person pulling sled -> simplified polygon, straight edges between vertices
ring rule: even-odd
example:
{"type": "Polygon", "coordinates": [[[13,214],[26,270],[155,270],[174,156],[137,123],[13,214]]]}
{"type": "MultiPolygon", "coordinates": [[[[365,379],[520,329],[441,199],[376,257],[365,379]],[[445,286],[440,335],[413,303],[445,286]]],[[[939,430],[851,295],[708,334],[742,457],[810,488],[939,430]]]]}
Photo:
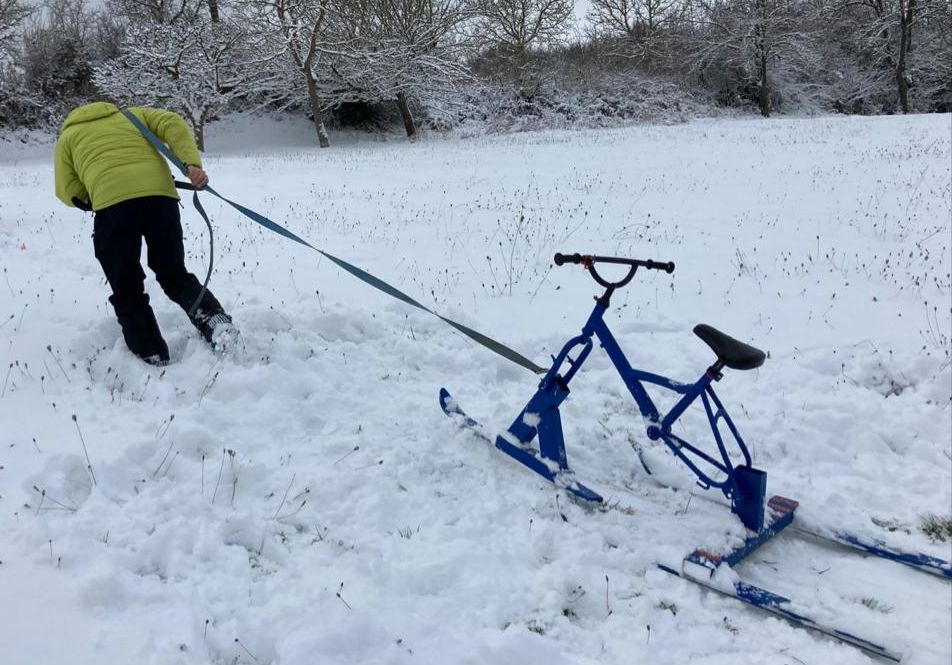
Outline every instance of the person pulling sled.
{"type": "MultiPolygon", "coordinates": [[[[73,109],[64,121],[55,148],[55,194],[65,205],[94,213],[93,249],[112,290],[111,301],[128,349],[149,364],[164,365],[170,361],[168,347],[159,328],[144,287],[145,275],[140,263],[141,243],[145,238],[148,264],[165,294],[182,308],[206,341],[219,351],[237,342],[237,330],[217,298],[185,267],[183,237],[176,189],[168,164],[116,105],[100,101],[73,109]]],[[[168,110],[135,107],[128,109],[188,164],[188,176],[193,186],[201,190],[208,183],[196,142],[184,118],[168,110]]]]}

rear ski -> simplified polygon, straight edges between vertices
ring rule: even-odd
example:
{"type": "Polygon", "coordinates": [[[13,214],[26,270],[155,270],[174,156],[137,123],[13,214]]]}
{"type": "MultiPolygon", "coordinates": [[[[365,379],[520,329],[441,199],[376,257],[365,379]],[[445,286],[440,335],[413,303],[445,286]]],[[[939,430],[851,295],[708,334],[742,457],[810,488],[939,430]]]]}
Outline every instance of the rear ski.
{"type": "Polygon", "coordinates": [[[923,572],[929,573],[952,581],[952,564],[940,558],[920,552],[910,552],[894,547],[882,540],[854,535],[844,530],[818,528],[797,524],[797,530],[817,539],[829,542],[873,556],[903,564],[923,572]]]}
{"type": "Polygon", "coordinates": [[[841,641],[848,643],[877,656],[897,662],[901,660],[902,654],[880,643],[807,616],[803,611],[797,610],[793,600],[742,580],[735,576],[722,575],[720,581],[714,577],[722,564],[733,568],[793,523],[798,502],[779,496],[773,496],[768,502],[769,515],[765,527],[758,533],[750,537],[739,547],[727,553],[713,553],[701,548],[697,549],[682,561],[680,570],[659,564],[661,569],[707,588],[781,617],[796,625],[820,632],[841,641]]]}
{"type": "MultiPolygon", "coordinates": [[[[947,579],[952,581],[952,562],[926,553],[905,550],[884,540],[870,536],[861,536],[844,529],[814,525],[797,521],[793,526],[794,530],[816,539],[824,541],[871,556],[902,564],[923,572],[947,579]]],[[[662,486],[670,486],[652,468],[647,459],[645,451],[640,446],[635,449],[642,468],[662,486]]],[[[686,491],[703,498],[709,498],[703,488],[693,487],[686,491]]]]}

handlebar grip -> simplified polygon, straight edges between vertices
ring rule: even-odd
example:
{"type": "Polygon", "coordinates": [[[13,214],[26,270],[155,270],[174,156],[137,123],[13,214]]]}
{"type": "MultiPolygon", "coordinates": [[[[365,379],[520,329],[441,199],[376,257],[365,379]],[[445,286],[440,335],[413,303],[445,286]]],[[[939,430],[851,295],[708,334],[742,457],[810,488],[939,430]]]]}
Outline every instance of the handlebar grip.
{"type": "Polygon", "coordinates": [[[582,255],[578,253],[570,254],[568,255],[560,253],[556,253],[554,257],[554,262],[557,266],[561,266],[566,263],[580,264],[582,261],[582,255]]]}
{"type": "Polygon", "coordinates": [[[648,260],[645,266],[647,269],[662,270],[670,274],[675,270],[675,266],[674,262],[660,262],[648,260]]]}

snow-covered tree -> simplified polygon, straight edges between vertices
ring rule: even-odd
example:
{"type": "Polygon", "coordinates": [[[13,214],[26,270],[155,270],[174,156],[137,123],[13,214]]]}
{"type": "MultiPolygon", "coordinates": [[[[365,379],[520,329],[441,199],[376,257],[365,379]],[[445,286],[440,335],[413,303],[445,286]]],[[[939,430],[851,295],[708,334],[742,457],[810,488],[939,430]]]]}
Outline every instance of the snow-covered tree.
{"type": "Polygon", "coordinates": [[[699,28],[693,35],[691,64],[700,75],[703,84],[715,87],[724,97],[755,101],[762,115],[769,116],[777,105],[783,85],[777,85],[781,79],[790,85],[810,78],[821,67],[817,61],[820,56],[812,35],[806,28],[796,0],[697,0],[698,15],[694,18],[699,28]]]}
{"type": "Polygon", "coordinates": [[[952,6],[945,0],[838,0],[827,11],[835,36],[832,43],[847,51],[852,61],[859,64],[864,71],[863,86],[854,96],[862,98],[861,93],[872,97],[886,95],[885,110],[891,111],[895,107],[905,113],[915,109],[924,110],[948,104],[952,75],[952,57],[949,52],[952,39],[952,6]]]}
{"type": "Polygon", "coordinates": [[[464,65],[454,33],[466,14],[461,0],[349,0],[342,4],[334,22],[337,47],[328,50],[326,72],[332,75],[331,90],[336,84],[337,94],[330,92],[326,96],[331,103],[342,101],[395,101],[409,137],[416,132],[409,101],[424,99],[439,105],[455,90],[458,82],[470,76],[464,65]]]}
{"type": "Polygon", "coordinates": [[[0,105],[4,123],[29,126],[55,124],[72,106],[89,101],[96,93],[91,81],[93,67],[101,60],[115,54],[122,32],[121,26],[108,14],[91,8],[82,0],[46,0],[30,17],[11,33],[11,17],[24,17],[22,0],[0,0],[0,33],[0,105]]]}
{"type": "Polygon", "coordinates": [[[236,100],[268,86],[269,81],[246,48],[245,32],[238,23],[231,21],[213,21],[202,14],[195,13],[188,21],[177,20],[172,23],[152,23],[130,26],[119,56],[105,62],[96,69],[94,81],[103,93],[123,104],[165,107],[180,113],[190,122],[200,149],[204,149],[204,130],[209,120],[236,100]]]}
{"type": "Polygon", "coordinates": [[[91,79],[94,51],[92,45],[94,38],[94,14],[86,8],[85,0],[49,0],[24,28],[22,46],[17,62],[22,68],[26,86],[52,105],[58,107],[76,100],[83,100],[93,93],[91,79]]]}
{"type": "MultiPolygon", "coordinates": [[[[320,147],[327,148],[330,144],[325,122],[326,103],[318,82],[321,77],[327,78],[326,72],[321,72],[325,64],[323,57],[329,48],[346,48],[346,44],[332,44],[332,20],[337,4],[343,0],[245,0],[241,6],[241,11],[249,25],[254,25],[263,41],[263,47],[274,57],[284,56],[303,85],[309,110],[312,115],[320,147]]],[[[285,81],[288,94],[301,86],[289,81],[285,81]]]]}
{"type": "Polygon", "coordinates": [[[31,11],[21,0],[0,0],[0,126],[13,124],[18,115],[24,115],[24,108],[35,109],[38,103],[24,86],[22,68],[15,63],[15,49],[19,44],[19,37],[21,26],[31,11]]]}
{"type": "Polygon", "coordinates": [[[12,47],[15,40],[18,35],[18,31],[25,18],[30,15],[32,9],[24,4],[23,0],[0,0],[0,59],[12,47]]]}

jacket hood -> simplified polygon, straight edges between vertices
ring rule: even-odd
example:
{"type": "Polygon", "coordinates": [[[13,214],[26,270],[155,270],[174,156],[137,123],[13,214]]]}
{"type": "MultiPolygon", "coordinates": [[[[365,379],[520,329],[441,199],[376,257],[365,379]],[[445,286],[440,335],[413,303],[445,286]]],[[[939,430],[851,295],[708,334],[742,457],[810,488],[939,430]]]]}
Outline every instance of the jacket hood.
{"type": "Polygon", "coordinates": [[[76,108],[69,113],[64,122],[61,129],[65,129],[69,126],[104,118],[119,112],[119,110],[115,104],[104,102],[97,102],[85,105],[76,108]]]}

